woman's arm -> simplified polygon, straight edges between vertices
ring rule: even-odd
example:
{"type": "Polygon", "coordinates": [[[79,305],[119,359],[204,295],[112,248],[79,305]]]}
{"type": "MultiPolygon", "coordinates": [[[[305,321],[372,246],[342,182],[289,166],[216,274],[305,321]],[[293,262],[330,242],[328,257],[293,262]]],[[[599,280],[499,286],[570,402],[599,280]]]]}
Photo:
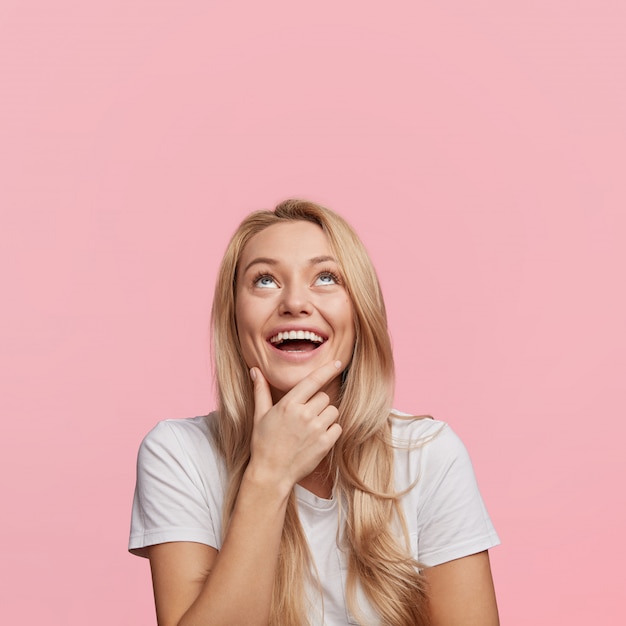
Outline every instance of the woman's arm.
{"type": "Polygon", "coordinates": [[[499,626],[499,619],[488,553],[484,551],[479,553],[454,560],[423,570],[429,587],[432,626],[499,626]]]}
{"type": "Polygon", "coordinates": [[[341,432],[340,426],[336,423],[337,409],[329,404],[329,396],[318,391],[337,375],[338,365],[332,363],[319,368],[303,380],[273,406],[269,386],[258,369],[254,368],[255,410],[250,462],[244,475],[226,537],[220,551],[201,544],[186,542],[174,542],[152,546],[149,551],[159,626],[208,626],[244,624],[248,626],[268,623],[274,578],[288,498],[294,485],[313,471],[335,443],[341,432]]]}
{"type": "Polygon", "coordinates": [[[149,551],[158,622],[159,626],[179,626],[212,624],[267,624],[274,576],[288,494],[281,494],[277,488],[265,488],[246,476],[243,480],[230,527],[220,552],[203,544],[187,542],[175,542],[152,546],[149,551]]]}

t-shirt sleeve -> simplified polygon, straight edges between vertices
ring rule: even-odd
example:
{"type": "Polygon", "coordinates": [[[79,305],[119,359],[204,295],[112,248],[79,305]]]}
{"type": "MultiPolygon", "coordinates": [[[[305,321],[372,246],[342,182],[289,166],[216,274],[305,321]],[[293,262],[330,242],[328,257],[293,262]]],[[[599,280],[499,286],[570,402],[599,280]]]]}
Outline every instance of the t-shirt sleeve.
{"type": "Polygon", "coordinates": [[[160,422],[145,438],[139,449],[137,465],[137,479],[132,510],[129,551],[140,556],[145,556],[145,547],[166,542],[185,541],[201,543],[218,548],[217,534],[206,490],[203,485],[197,462],[193,457],[193,446],[186,445],[185,432],[173,421],[160,422]]]}
{"type": "Polygon", "coordinates": [[[486,550],[500,543],[482,499],[468,452],[460,439],[449,426],[445,425],[430,442],[423,445],[418,506],[418,558],[426,566],[436,565],[486,550]]]}

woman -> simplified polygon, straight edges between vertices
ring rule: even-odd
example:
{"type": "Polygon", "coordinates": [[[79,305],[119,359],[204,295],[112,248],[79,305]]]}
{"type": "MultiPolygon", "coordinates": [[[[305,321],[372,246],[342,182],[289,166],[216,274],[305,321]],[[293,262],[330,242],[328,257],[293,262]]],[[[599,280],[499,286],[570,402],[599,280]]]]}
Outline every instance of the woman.
{"type": "Polygon", "coordinates": [[[267,624],[293,626],[302,624],[479,625],[499,624],[487,550],[499,542],[483,505],[465,448],[447,425],[430,419],[418,419],[392,411],[393,363],[384,304],[377,277],[363,246],[351,227],[335,213],[309,202],[289,199],[272,211],[255,212],[243,221],[230,242],[218,275],[212,315],[214,353],[219,404],[216,412],[205,417],[161,422],[145,439],[140,449],[130,544],[131,552],[150,558],[159,625],[267,624]]]}

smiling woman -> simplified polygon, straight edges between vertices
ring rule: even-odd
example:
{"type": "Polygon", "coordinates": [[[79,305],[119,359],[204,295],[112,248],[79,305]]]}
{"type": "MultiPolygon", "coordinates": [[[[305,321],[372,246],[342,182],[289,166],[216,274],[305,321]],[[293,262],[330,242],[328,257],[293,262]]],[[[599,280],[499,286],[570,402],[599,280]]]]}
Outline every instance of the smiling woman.
{"type": "Polygon", "coordinates": [[[404,415],[392,409],[393,362],[383,299],[374,269],[360,240],[345,220],[329,210],[309,202],[290,199],[271,211],[259,211],[246,218],[230,241],[218,275],[212,315],[215,368],[219,401],[217,410],[205,417],[162,422],[145,438],[140,450],[129,550],[150,559],[159,625],[223,624],[326,625],[354,624],[408,626],[497,625],[498,617],[487,551],[499,542],[479,495],[467,451],[446,423],[404,415]]]}

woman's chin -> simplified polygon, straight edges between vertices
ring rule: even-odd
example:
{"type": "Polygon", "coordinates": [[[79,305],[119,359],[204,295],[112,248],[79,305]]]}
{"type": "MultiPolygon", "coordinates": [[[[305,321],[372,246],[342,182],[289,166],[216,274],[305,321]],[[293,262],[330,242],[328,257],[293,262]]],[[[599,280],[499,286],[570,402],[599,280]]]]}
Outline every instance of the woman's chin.
{"type": "Polygon", "coordinates": [[[279,400],[305,378],[304,375],[300,377],[291,377],[287,379],[274,380],[268,379],[272,397],[275,403],[279,400]]]}
{"type": "MultiPolygon", "coordinates": [[[[272,398],[274,403],[278,402],[280,399],[290,391],[310,373],[303,373],[299,376],[294,376],[286,378],[276,379],[267,379],[270,387],[272,398]]],[[[323,391],[329,395],[333,402],[339,396],[340,384],[340,375],[332,380],[323,387],[318,390],[323,391]]]]}

